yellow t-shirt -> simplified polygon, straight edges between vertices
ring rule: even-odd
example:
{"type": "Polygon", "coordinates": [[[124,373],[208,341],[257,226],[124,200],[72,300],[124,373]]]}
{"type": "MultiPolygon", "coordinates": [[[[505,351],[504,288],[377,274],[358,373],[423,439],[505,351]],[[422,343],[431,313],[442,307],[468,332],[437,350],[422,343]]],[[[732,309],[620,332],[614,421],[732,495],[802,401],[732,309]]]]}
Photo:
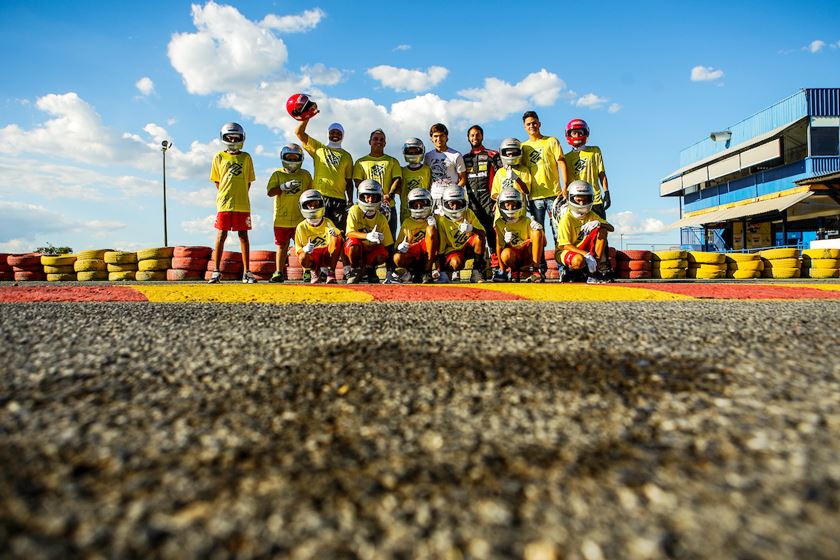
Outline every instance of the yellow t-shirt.
{"type": "Polygon", "coordinates": [[[549,136],[544,136],[538,140],[528,140],[522,143],[523,149],[523,158],[527,158],[530,164],[536,167],[534,174],[535,183],[531,193],[530,199],[537,199],[555,197],[560,193],[560,181],[557,163],[565,154],[557,138],[549,136]]]}
{"type": "Polygon", "coordinates": [[[476,230],[485,231],[483,227],[474,213],[471,209],[467,208],[463,217],[460,221],[454,221],[444,216],[437,219],[440,239],[440,254],[446,254],[453,251],[460,250],[464,247],[468,240],[476,230]],[[473,231],[465,233],[460,232],[460,224],[465,220],[473,226],[473,231]]]}
{"type": "MultiPolygon", "coordinates": [[[[359,158],[356,162],[353,168],[353,180],[359,180],[372,179],[377,181],[382,187],[384,194],[388,194],[391,190],[391,186],[395,178],[402,178],[402,169],[398,161],[394,158],[386,154],[381,156],[376,157],[369,155],[359,158]]],[[[390,203],[391,208],[395,206],[395,202],[392,196],[390,203]]]]}
{"type": "Polygon", "coordinates": [[[523,216],[514,222],[508,221],[501,217],[495,220],[494,227],[499,245],[505,247],[504,237],[506,229],[514,235],[510,245],[517,248],[530,239],[531,230],[530,225],[530,220],[527,216],[523,216]]]}
{"type": "Polygon", "coordinates": [[[406,219],[402,220],[397,236],[396,243],[399,244],[405,239],[412,244],[416,243],[425,239],[428,224],[426,219],[419,220],[408,216],[406,219]]]}
{"type": "Polygon", "coordinates": [[[531,198],[530,192],[533,188],[534,184],[534,179],[530,168],[523,163],[513,167],[513,170],[525,184],[528,190],[524,192],[519,183],[515,181],[509,176],[506,168],[500,168],[494,175],[493,182],[491,188],[491,198],[497,199],[503,188],[507,187],[511,187],[522,193],[527,207],[527,200],[531,198]]]}
{"type": "Polygon", "coordinates": [[[281,184],[292,180],[300,181],[300,187],[292,191],[280,192],[274,196],[274,226],[287,228],[297,226],[303,219],[299,207],[299,198],[304,191],[311,188],[312,181],[311,176],[307,170],[299,169],[293,173],[289,173],[279,168],[271,176],[267,185],[267,192],[280,187],[281,184]]]}
{"type": "Polygon", "coordinates": [[[330,219],[325,217],[318,226],[311,225],[308,221],[304,220],[297,224],[294,241],[296,253],[299,255],[303,253],[303,247],[310,239],[316,248],[324,247],[328,246],[330,240],[329,229],[339,230],[330,219]]]}
{"type": "Polygon", "coordinates": [[[427,165],[423,164],[417,169],[412,169],[407,166],[402,166],[402,181],[399,192],[400,200],[400,215],[401,221],[406,219],[409,215],[407,201],[408,195],[414,188],[422,188],[429,189],[431,182],[431,170],[427,165]]]}
{"type": "Polygon", "coordinates": [[[351,155],[345,149],[333,149],[310,137],[303,147],[314,160],[314,188],[324,196],[334,198],[345,199],[346,187],[346,180],[352,178],[353,163],[351,155]]]}
{"type": "MultiPolygon", "coordinates": [[[[376,227],[378,232],[383,233],[385,237],[381,245],[386,246],[393,245],[393,238],[389,226],[388,221],[382,213],[377,211],[373,218],[366,217],[363,209],[356,204],[351,207],[348,213],[346,233],[355,232],[369,233],[376,227]]],[[[366,246],[374,245],[366,240],[362,240],[366,246]]]]}
{"type": "Polygon", "coordinates": [[[602,204],[601,188],[599,182],[599,177],[600,173],[605,172],[602,155],[600,148],[596,146],[587,146],[579,151],[571,150],[564,155],[569,173],[569,181],[582,180],[586,181],[592,185],[595,193],[594,200],[594,204],[602,204]]]}
{"type": "Polygon", "coordinates": [[[227,152],[218,152],[213,160],[211,167],[210,181],[219,183],[216,200],[217,212],[250,212],[249,188],[255,177],[252,159],[247,152],[240,152],[236,154],[231,154],[227,152]]]}
{"type": "Polygon", "coordinates": [[[592,220],[596,220],[604,224],[609,223],[590,210],[583,218],[576,218],[571,211],[565,212],[558,226],[557,237],[557,247],[562,249],[564,246],[569,244],[577,246],[583,241],[584,237],[580,232],[582,225],[592,220]]]}

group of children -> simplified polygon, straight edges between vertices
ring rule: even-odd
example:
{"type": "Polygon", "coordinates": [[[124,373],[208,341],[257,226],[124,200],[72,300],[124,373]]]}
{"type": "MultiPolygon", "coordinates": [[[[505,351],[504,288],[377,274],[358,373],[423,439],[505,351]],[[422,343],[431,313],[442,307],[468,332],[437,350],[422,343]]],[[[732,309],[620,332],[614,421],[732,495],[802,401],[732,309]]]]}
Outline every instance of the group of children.
{"type": "MultiPolygon", "coordinates": [[[[326,145],[308,135],[306,129],[317,108],[300,116],[296,134],[302,145],[290,144],[281,148],[281,167],[273,172],[267,184],[267,195],[274,198],[274,236],[277,247],[276,270],[270,282],[282,282],[291,240],[309,283],[335,283],[337,263],[342,260],[347,283],[380,282],[375,269],[385,264],[385,283],[446,283],[456,278],[472,258],[471,282],[517,280],[523,276],[529,282],[545,281],[546,216],[555,237],[559,270],[569,278],[579,276],[591,284],[611,281],[606,236],[615,229],[605,219],[611,201],[600,149],[586,145],[590,130],[581,118],[568,122],[565,136],[572,149],[566,154],[555,137],[541,135],[538,115],[530,110],[522,116],[529,139],[524,143],[514,138],[505,138],[497,152],[483,147],[483,130],[477,124],[469,129],[470,153],[463,155],[448,146],[448,130],[441,122],[430,127],[433,149],[427,152],[420,138],[407,139],[402,148],[405,165],[385,153],[386,134],[378,128],[369,137],[370,153],[353,162],[351,155],[341,147],[345,131],[340,123],[329,124],[326,145]],[[305,152],[314,160],[314,177],[302,167],[305,152]]],[[[217,187],[215,262],[218,271],[227,231],[238,231],[244,267],[243,283],[256,282],[249,269],[250,187],[255,177],[251,156],[242,150],[246,133],[238,123],[226,123],[219,134],[226,149],[214,157],[210,177],[217,187]]],[[[209,283],[219,283],[222,274],[214,272],[209,283]]]]}

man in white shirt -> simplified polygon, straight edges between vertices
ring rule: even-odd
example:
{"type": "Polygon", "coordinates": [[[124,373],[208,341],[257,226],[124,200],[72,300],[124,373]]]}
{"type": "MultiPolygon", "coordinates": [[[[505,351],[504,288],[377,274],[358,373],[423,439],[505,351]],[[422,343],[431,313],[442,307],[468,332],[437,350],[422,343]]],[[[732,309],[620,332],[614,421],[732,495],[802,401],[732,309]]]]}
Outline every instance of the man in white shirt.
{"type": "Polygon", "coordinates": [[[465,188],[466,182],[466,166],[462,154],[447,146],[448,138],[448,129],[443,123],[435,123],[430,130],[430,135],[434,148],[425,154],[424,163],[431,168],[431,193],[436,214],[441,214],[441,202],[445,189],[449,186],[455,185],[465,188]]]}

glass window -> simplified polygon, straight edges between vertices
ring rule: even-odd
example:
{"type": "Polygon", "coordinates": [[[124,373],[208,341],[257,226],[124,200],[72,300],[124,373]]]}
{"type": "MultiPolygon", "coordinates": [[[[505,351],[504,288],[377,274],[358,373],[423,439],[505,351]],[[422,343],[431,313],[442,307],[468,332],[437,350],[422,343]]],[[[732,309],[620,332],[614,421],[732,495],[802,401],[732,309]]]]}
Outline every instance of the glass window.
{"type": "Polygon", "coordinates": [[[835,156],[840,155],[840,128],[836,127],[811,127],[811,156],[835,156]]]}

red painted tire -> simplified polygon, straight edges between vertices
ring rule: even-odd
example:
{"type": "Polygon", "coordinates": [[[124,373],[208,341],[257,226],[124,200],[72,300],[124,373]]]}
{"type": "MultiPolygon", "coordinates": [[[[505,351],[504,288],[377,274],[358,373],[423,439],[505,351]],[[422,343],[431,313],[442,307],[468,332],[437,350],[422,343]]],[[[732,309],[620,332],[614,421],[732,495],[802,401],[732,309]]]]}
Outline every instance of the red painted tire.
{"type": "MultiPolygon", "coordinates": [[[[234,260],[241,261],[242,257],[240,252],[227,251],[223,251],[222,256],[222,260],[234,260]]],[[[215,255],[216,255],[215,251],[212,251],[210,259],[211,261],[215,261],[215,255]]]]}
{"type": "Polygon", "coordinates": [[[173,258],[189,258],[209,260],[213,252],[212,248],[203,246],[178,246],[174,248],[173,258]]]}
{"type": "MultiPolygon", "coordinates": [[[[220,271],[224,273],[238,274],[241,275],[243,271],[243,265],[241,260],[222,260],[220,264],[220,271]]],[[[207,271],[212,272],[216,271],[215,264],[212,260],[207,263],[207,271]]]]}
{"type": "Polygon", "coordinates": [[[29,271],[17,271],[13,273],[15,281],[46,281],[46,276],[43,272],[29,271]]]}
{"type": "Polygon", "coordinates": [[[547,261],[554,260],[555,258],[555,249],[546,249],[545,252],[545,258],[547,261]]]}
{"type": "Polygon", "coordinates": [[[175,269],[170,269],[166,271],[166,280],[169,281],[200,280],[205,276],[205,271],[201,270],[175,269]]]}
{"type": "Polygon", "coordinates": [[[630,261],[617,261],[617,269],[624,271],[650,271],[652,267],[651,262],[647,261],[632,260],[630,261]]]}
{"type": "Polygon", "coordinates": [[[559,270],[555,270],[549,269],[546,273],[546,278],[549,279],[558,279],[559,277],[559,270]]]}
{"type": "Polygon", "coordinates": [[[302,280],[303,276],[303,269],[298,267],[299,268],[291,268],[287,270],[286,278],[289,280],[302,280]]]}
{"type": "Polygon", "coordinates": [[[10,254],[4,253],[0,253],[0,271],[12,270],[11,269],[11,265],[8,264],[7,260],[9,256],[12,256],[10,254]]]}
{"type": "Polygon", "coordinates": [[[613,247],[609,247],[608,250],[609,254],[609,258],[614,258],[617,252],[615,248],[613,247]]]}
{"type": "Polygon", "coordinates": [[[555,260],[551,259],[546,261],[547,266],[548,270],[557,270],[557,263],[555,260]]]}
{"type": "Polygon", "coordinates": [[[276,251],[268,251],[258,250],[256,251],[250,251],[250,261],[274,261],[276,257],[276,251]]]}
{"type": "Polygon", "coordinates": [[[33,270],[40,269],[41,265],[41,253],[26,253],[28,254],[14,255],[9,255],[7,258],[7,263],[10,267],[26,270],[33,270]]]}
{"type": "Polygon", "coordinates": [[[255,274],[261,274],[263,275],[268,274],[270,275],[274,273],[276,269],[276,263],[273,261],[253,261],[249,263],[250,271],[255,274]]]}
{"type": "Polygon", "coordinates": [[[649,271],[628,271],[628,279],[649,279],[652,277],[652,273],[649,271]]]}
{"type": "Polygon", "coordinates": [[[195,257],[173,257],[171,265],[171,268],[176,269],[205,272],[207,270],[209,260],[195,257]]]}
{"type": "Polygon", "coordinates": [[[652,257],[651,251],[643,250],[629,250],[625,251],[616,251],[616,259],[619,261],[628,261],[635,260],[650,261],[652,257]]]}
{"type": "Polygon", "coordinates": [[[10,271],[0,271],[0,281],[13,281],[14,279],[14,273],[10,271]]]}
{"type": "Polygon", "coordinates": [[[610,267],[614,270],[616,270],[618,261],[614,258],[610,257],[609,259],[610,267]]]}

